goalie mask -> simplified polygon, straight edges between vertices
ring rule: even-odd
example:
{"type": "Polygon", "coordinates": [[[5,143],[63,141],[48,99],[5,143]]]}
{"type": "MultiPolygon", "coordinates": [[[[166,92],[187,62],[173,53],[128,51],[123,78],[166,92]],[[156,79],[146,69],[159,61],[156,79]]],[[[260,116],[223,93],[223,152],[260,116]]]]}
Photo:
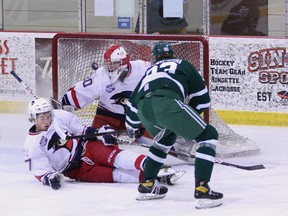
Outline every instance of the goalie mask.
{"type": "Polygon", "coordinates": [[[29,120],[32,123],[37,123],[37,115],[42,113],[51,112],[51,116],[53,116],[53,108],[51,104],[47,99],[43,98],[40,98],[33,100],[29,102],[28,108],[29,120]]]}
{"type": "Polygon", "coordinates": [[[118,80],[123,81],[126,76],[128,73],[129,69],[128,67],[130,59],[128,54],[127,53],[124,48],[119,45],[114,45],[108,49],[104,54],[104,66],[107,71],[111,81],[114,83],[118,80]]]}
{"type": "Polygon", "coordinates": [[[159,43],[155,45],[153,49],[151,54],[152,62],[154,63],[161,60],[166,59],[174,58],[173,57],[174,52],[170,43],[163,42],[159,42],[159,43]]]}

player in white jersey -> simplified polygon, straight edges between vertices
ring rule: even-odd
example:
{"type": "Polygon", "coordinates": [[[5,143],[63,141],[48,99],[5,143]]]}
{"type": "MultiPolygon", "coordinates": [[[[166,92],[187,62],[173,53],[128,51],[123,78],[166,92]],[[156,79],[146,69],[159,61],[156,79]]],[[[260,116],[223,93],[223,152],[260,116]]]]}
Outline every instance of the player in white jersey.
{"type": "MultiPolygon", "coordinates": [[[[51,186],[55,190],[60,188],[64,176],[80,181],[89,182],[105,182],[110,183],[114,182],[133,183],[139,182],[139,179],[143,172],[146,156],[144,155],[119,149],[117,141],[113,136],[109,135],[100,136],[89,139],[63,139],[68,135],[81,135],[109,131],[113,130],[106,125],[102,127],[98,130],[92,127],[87,127],[81,124],[80,119],[72,113],[62,110],[54,110],[48,100],[44,98],[40,98],[30,101],[28,109],[29,119],[34,125],[30,128],[24,144],[24,160],[29,163],[30,170],[36,178],[45,185],[51,186]]],[[[169,184],[172,184],[182,176],[184,172],[179,172],[170,169],[168,172],[163,172],[159,176],[160,180],[169,184]]]]}
{"type": "MultiPolygon", "coordinates": [[[[92,103],[96,99],[98,99],[98,105],[92,126],[98,128],[104,125],[108,124],[115,130],[120,130],[125,129],[125,111],[126,103],[131,94],[138,83],[143,76],[147,68],[151,66],[151,63],[143,60],[130,61],[129,55],[121,45],[112,45],[104,54],[104,66],[97,69],[96,73],[82,81],[78,82],[75,86],[69,89],[63,96],[62,101],[64,107],[68,105],[72,106],[76,109],[80,109],[92,103]]],[[[149,142],[149,139],[143,139],[138,142],[145,143],[149,142]]],[[[138,138],[144,133],[144,130],[139,131],[138,138]]],[[[149,135],[145,133],[144,137],[150,137],[149,135]]]]}

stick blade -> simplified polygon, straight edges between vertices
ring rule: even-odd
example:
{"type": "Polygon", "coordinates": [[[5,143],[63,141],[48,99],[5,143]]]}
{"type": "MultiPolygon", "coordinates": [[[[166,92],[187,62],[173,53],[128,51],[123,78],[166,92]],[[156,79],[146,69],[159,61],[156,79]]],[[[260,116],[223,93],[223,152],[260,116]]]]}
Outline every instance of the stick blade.
{"type": "Polygon", "coordinates": [[[216,163],[223,165],[232,167],[241,169],[246,170],[258,170],[267,168],[262,164],[252,165],[242,165],[234,164],[226,162],[220,161],[216,161],[216,163]]]}
{"type": "Polygon", "coordinates": [[[249,170],[256,170],[265,169],[266,167],[264,165],[260,164],[256,165],[246,166],[242,166],[242,169],[249,170]]]}

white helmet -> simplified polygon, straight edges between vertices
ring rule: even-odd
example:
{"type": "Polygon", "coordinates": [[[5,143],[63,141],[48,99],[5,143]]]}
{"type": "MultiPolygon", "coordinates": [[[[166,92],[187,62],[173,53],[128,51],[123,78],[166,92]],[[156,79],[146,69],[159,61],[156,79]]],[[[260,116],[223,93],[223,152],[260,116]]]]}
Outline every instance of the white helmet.
{"type": "Polygon", "coordinates": [[[47,99],[43,98],[37,98],[39,99],[35,99],[29,102],[28,109],[29,120],[31,123],[35,123],[37,122],[36,120],[37,114],[49,112],[52,112],[53,110],[53,108],[51,104],[47,99]]]}
{"type": "Polygon", "coordinates": [[[119,79],[122,81],[126,76],[128,72],[128,66],[130,59],[129,55],[127,53],[124,48],[119,45],[114,45],[109,48],[109,50],[108,48],[104,54],[104,66],[107,71],[110,78],[113,83],[119,79]]]}

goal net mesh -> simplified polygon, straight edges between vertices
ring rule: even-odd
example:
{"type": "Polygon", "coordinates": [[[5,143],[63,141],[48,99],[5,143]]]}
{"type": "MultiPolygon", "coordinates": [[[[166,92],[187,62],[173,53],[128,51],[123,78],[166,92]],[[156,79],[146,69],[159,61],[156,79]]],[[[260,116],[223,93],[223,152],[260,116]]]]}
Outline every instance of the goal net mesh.
{"type": "MultiPolygon", "coordinates": [[[[159,42],[159,37],[155,36],[147,37],[128,35],[121,38],[112,35],[82,34],[59,34],[53,38],[52,47],[53,77],[53,98],[60,100],[66,91],[73,86],[79,81],[96,72],[97,68],[102,67],[104,62],[103,55],[107,48],[114,44],[118,44],[124,47],[129,54],[131,60],[140,60],[151,61],[151,51],[155,43],[159,42]]],[[[249,139],[238,134],[226,124],[222,120],[213,109],[209,109],[209,115],[210,123],[215,126],[219,133],[219,144],[216,151],[218,157],[225,157],[242,156],[259,152],[259,147],[249,139]]],[[[206,70],[204,63],[209,63],[208,45],[197,37],[192,36],[188,37],[166,36],[162,36],[160,41],[166,41],[172,44],[174,54],[176,58],[184,59],[192,63],[203,76],[209,77],[209,66],[206,70]]],[[[82,121],[87,126],[91,125],[97,108],[97,98],[94,103],[84,108],[74,112],[82,121]]],[[[179,144],[182,150],[193,154],[197,148],[197,144],[191,140],[187,140],[182,137],[177,137],[175,148],[179,144]]],[[[212,108],[213,106],[213,97],[212,99],[212,108]]]]}

